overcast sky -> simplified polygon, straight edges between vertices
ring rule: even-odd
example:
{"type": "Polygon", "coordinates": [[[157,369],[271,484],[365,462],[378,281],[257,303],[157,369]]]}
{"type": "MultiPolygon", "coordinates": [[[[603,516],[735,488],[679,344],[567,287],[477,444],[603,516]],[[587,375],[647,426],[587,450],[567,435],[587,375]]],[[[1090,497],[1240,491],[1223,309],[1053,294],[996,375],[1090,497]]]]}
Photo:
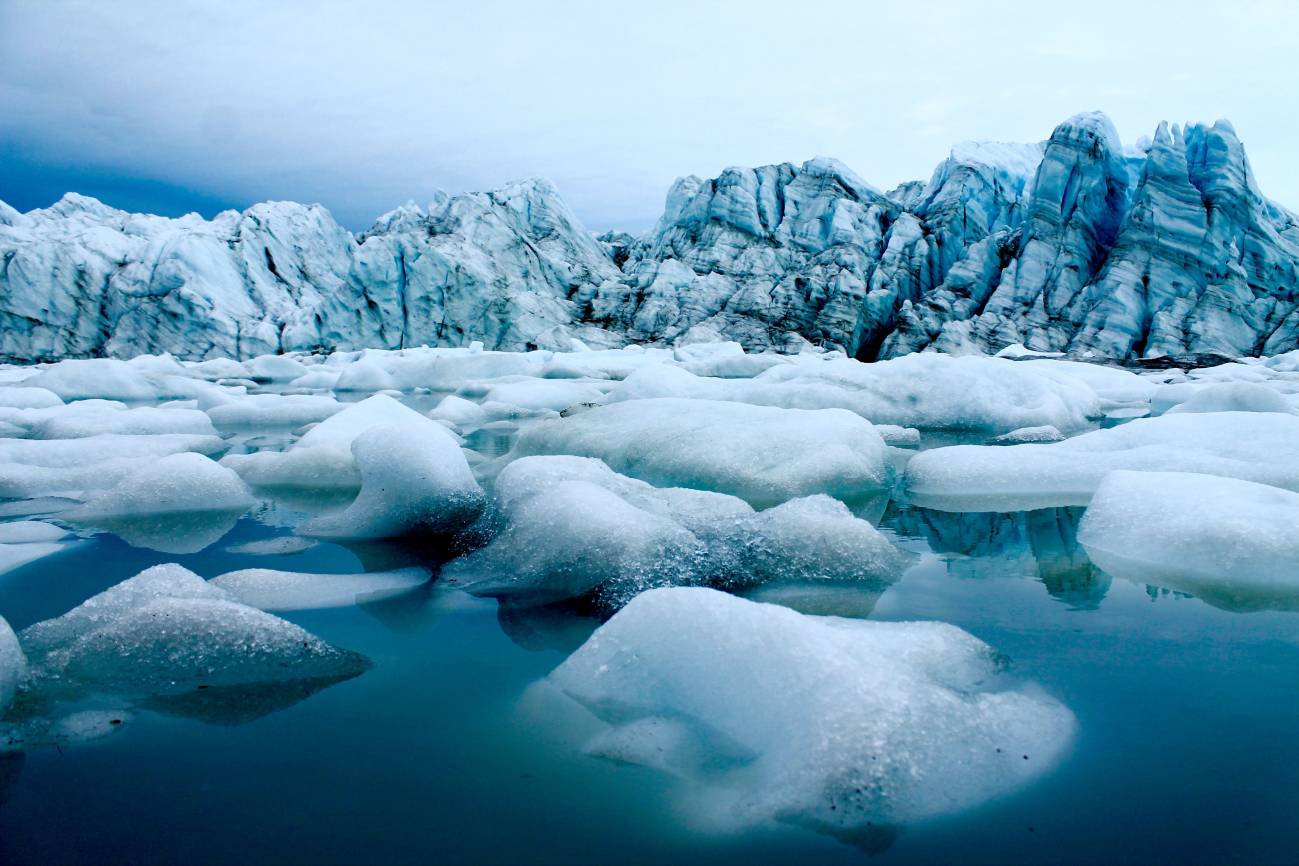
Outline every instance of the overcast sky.
{"type": "Polygon", "coordinates": [[[527,175],[549,177],[590,229],[645,229],[658,217],[670,181],[683,174],[714,175],[725,167],[835,156],[880,188],[927,176],[955,142],[967,139],[1041,141],[1059,121],[1083,110],[1105,110],[1127,142],[1151,133],[1158,121],[1232,120],[1244,141],[1265,194],[1299,209],[1299,175],[1292,166],[1299,133],[1299,65],[1294,56],[1299,16],[1291,2],[940,2],[758,2],[569,2],[474,0],[459,2],[63,2],[59,0],[0,0],[0,197],[21,210],[48,205],[68,189],[92,194],[116,206],[172,214],[246,206],[264,198],[320,202],[354,230],[409,199],[425,204],[435,190],[484,190],[527,175]]]}

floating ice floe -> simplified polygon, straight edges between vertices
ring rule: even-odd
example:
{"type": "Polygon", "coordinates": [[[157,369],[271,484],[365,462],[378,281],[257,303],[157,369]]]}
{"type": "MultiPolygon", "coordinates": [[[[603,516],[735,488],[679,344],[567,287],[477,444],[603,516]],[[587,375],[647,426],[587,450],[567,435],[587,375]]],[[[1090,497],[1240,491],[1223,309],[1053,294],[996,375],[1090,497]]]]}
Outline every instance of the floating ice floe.
{"type": "Polygon", "coordinates": [[[1093,431],[1057,443],[1002,446],[959,445],[920,452],[908,463],[904,480],[908,497],[918,505],[949,510],[1013,511],[1062,505],[1086,505],[1105,474],[1116,469],[1192,472],[1248,480],[1299,491],[1299,416],[1278,413],[1220,412],[1175,414],[1134,420],[1117,427],[1093,431]]]}
{"type": "Polygon", "coordinates": [[[596,407],[573,416],[541,422],[522,431],[511,455],[566,454],[600,458],[614,470],[660,486],[691,487],[728,493],[758,504],[776,503],[798,496],[825,493],[842,498],[859,497],[887,488],[893,478],[884,441],[869,422],[845,410],[800,410],[707,400],[666,398],[634,400],[596,407]]]}
{"type": "Polygon", "coordinates": [[[525,457],[508,465],[497,478],[495,490],[504,527],[488,546],[447,564],[442,575],[465,586],[471,593],[497,597],[516,603],[541,604],[594,593],[604,605],[615,608],[643,590],[655,586],[705,583],[740,588],[774,580],[801,582],[852,581],[882,587],[897,579],[910,559],[866,521],[854,517],[843,504],[823,495],[797,499],[760,513],[740,499],[720,493],[680,488],[660,488],[617,474],[599,460],[565,456],[525,457]]]}
{"type": "Polygon", "coordinates": [[[200,454],[182,453],[170,455],[149,463],[125,477],[113,487],[94,496],[81,506],[67,513],[66,519],[80,525],[112,531],[132,544],[172,553],[194,553],[221,538],[255,502],[245,485],[236,473],[200,454]]]}
{"type": "Polygon", "coordinates": [[[681,397],[805,409],[845,408],[875,423],[927,429],[955,429],[999,433],[1027,426],[1051,425],[1069,431],[1080,429],[1103,414],[1103,403],[1087,380],[1099,374],[1067,375],[1058,367],[1034,370],[1032,363],[993,358],[924,353],[868,364],[844,358],[799,357],[792,363],[774,366],[750,379],[722,379],[697,376],[677,367],[655,366],[636,372],[610,391],[609,401],[665,397],[681,397]]]}
{"type": "Polygon", "coordinates": [[[417,423],[406,422],[369,427],[351,442],[351,452],[361,479],[360,493],[346,509],[313,519],[300,528],[301,533],[322,537],[365,539],[397,537],[408,535],[442,535],[454,533],[472,524],[484,507],[485,497],[453,435],[437,423],[412,412],[417,423]]]}
{"type": "Polygon", "coordinates": [[[894,623],[807,616],[775,605],[760,604],[701,587],[651,590],[636,597],[550,675],[549,681],[611,726],[588,745],[589,752],[612,760],[648,765],[696,781],[715,816],[743,823],[775,818],[851,838],[865,831],[966,809],[1007,793],[1046,773],[1064,756],[1078,725],[1070,709],[1032,688],[1009,682],[993,649],[957,627],[937,622],[894,623]]]}
{"type": "Polygon", "coordinates": [[[182,434],[213,436],[218,435],[207,414],[196,409],[146,407],[128,408],[118,401],[86,400],[47,408],[15,410],[0,409],[0,419],[25,428],[27,435],[35,439],[73,439],[105,434],[139,435],[182,434]]]}
{"type": "Polygon", "coordinates": [[[221,463],[235,470],[249,483],[260,487],[308,490],[358,490],[361,479],[351,448],[358,436],[374,427],[391,424],[403,424],[417,430],[427,431],[429,436],[446,438],[447,433],[425,417],[386,395],[376,395],[348,406],[312,427],[289,450],[282,452],[264,451],[243,455],[227,455],[221,463]]]}
{"type": "Polygon", "coordinates": [[[290,622],[230,599],[228,593],[175,564],[156,566],[92,598],[62,616],[30,626],[21,633],[20,640],[33,665],[33,689],[51,688],[57,691],[73,688],[133,695],[164,695],[190,692],[197,687],[229,687],[303,680],[347,678],[361,673],[368,665],[361,655],[333,647],[290,622]]]}
{"type": "Polygon", "coordinates": [[[428,571],[421,568],[410,568],[393,571],[345,574],[305,573],[256,568],[229,572],[212,579],[210,583],[224,590],[236,601],[267,611],[283,611],[340,607],[388,598],[411,590],[426,583],[429,577],[428,571]]]}
{"type": "Polygon", "coordinates": [[[495,403],[510,408],[512,413],[525,413],[549,410],[558,412],[576,404],[597,402],[603,398],[604,392],[594,385],[565,379],[549,380],[531,380],[494,385],[485,394],[483,403],[495,403]]]}
{"type": "Polygon", "coordinates": [[[1103,478],[1080,524],[1078,537],[1092,561],[1111,575],[1191,593],[1217,606],[1240,610],[1270,608],[1299,609],[1299,493],[1247,481],[1191,473],[1115,471],[1103,478]]]}
{"type": "Polygon", "coordinates": [[[254,394],[241,397],[206,410],[212,422],[219,428],[230,429],[277,427],[293,428],[322,421],[343,410],[347,406],[328,396],[309,395],[254,394]]]}
{"type": "Polygon", "coordinates": [[[991,440],[994,444],[1052,443],[1061,441],[1066,438],[1057,428],[1049,425],[1021,428],[995,437],[991,440]]]}
{"type": "Polygon", "coordinates": [[[15,409],[35,409],[48,408],[64,404],[62,399],[51,391],[44,388],[18,385],[20,386],[0,386],[0,406],[15,409]]]}
{"type": "Polygon", "coordinates": [[[116,359],[97,358],[65,360],[46,366],[26,381],[22,385],[47,389],[66,401],[98,398],[131,402],[151,401],[163,396],[155,379],[142,371],[139,366],[116,359]]]}
{"type": "Polygon", "coordinates": [[[54,554],[66,551],[80,544],[69,531],[49,523],[38,521],[20,521],[0,524],[0,575],[54,554]]]}
{"type": "Polygon", "coordinates": [[[31,498],[81,494],[111,487],[124,478],[166,455],[188,452],[211,454],[223,450],[225,445],[219,437],[184,434],[157,434],[149,436],[103,434],[83,438],[62,440],[0,439],[0,498],[31,498]]]}
{"type": "Polygon", "coordinates": [[[1245,412],[1274,412],[1292,414],[1299,414],[1299,402],[1285,397],[1281,392],[1267,385],[1250,382],[1223,382],[1214,384],[1203,385],[1188,383],[1164,386],[1157,394],[1156,400],[1161,410],[1170,413],[1198,413],[1240,411],[1245,412]]]}
{"type": "Polygon", "coordinates": [[[446,395],[428,415],[430,419],[451,424],[463,433],[473,430],[488,422],[488,415],[479,404],[456,395],[446,395]]]}

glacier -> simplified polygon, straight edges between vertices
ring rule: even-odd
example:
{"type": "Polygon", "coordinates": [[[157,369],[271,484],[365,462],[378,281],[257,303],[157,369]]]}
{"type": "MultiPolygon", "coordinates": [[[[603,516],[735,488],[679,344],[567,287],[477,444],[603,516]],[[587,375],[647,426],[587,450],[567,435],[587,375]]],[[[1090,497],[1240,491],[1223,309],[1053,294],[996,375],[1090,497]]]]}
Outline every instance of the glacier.
{"type": "MultiPolygon", "coordinates": [[[[205,220],[194,214],[176,219],[127,213],[72,192],[50,207],[23,214],[0,202],[0,358],[17,362],[169,353],[184,360],[241,359],[286,352],[470,346],[512,351],[734,341],[751,351],[796,351],[810,344],[874,361],[929,349],[956,354],[994,353],[1009,346],[1107,360],[1277,355],[1299,346],[1299,219],[1260,193],[1240,139],[1229,122],[1158,127],[1153,136],[1125,148],[1107,117],[1089,112],[1061,123],[1044,143],[966,143],[955,147],[929,178],[882,192],[833,159],[727,170],[715,178],[684,177],[672,185],[658,225],[643,235],[588,233],[547,180],[525,180],[494,191],[439,196],[426,207],[401,206],[358,235],[342,228],[322,206],[272,201],[205,220]]],[[[356,390],[394,387],[354,368],[356,390]]],[[[306,371],[267,364],[260,376],[289,378],[306,371]]]]}

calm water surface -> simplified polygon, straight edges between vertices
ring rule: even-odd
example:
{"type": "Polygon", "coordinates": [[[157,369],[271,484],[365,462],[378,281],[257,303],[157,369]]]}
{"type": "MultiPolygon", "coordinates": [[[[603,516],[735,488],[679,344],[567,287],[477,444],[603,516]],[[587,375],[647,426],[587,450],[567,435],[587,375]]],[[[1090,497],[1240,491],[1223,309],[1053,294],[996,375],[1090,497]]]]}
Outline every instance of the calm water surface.
{"type": "MultiPolygon", "coordinates": [[[[810,831],[777,825],[736,834],[700,826],[683,807],[682,783],[644,768],[616,765],[583,755],[580,747],[597,725],[579,710],[557,713],[530,689],[593,631],[598,622],[569,610],[509,614],[439,583],[386,602],[284,616],[337,645],[360,651],[375,663],[368,673],[313,693],[248,695],[241,702],[165,710],[134,707],[118,732],[94,742],[0,758],[0,864],[209,863],[883,863],[1299,863],[1299,613],[1222,611],[1198,599],[1108,577],[1094,569],[1072,539],[1081,508],[1012,514],[953,514],[889,505],[878,522],[903,546],[924,554],[902,580],[877,598],[865,591],[824,603],[842,613],[888,620],[940,619],[962,626],[1009,656],[1019,678],[1036,681],[1071,707],[1081,723],[1079,738],[1062,764],[1030,787],[966,813],[913,825],[868,851],[810,831]]],[[[16,629],[58,614],[154,563],[176,561],[205,576],[251,566],[348,573],[417,561],[428,554],[396,547],[320,545],[292,555],[256,556],[227,552],[231,545],[289,534],[274,507],[244,518],[220,541],[197,554],[177,555],[136,548],[106,533],[75,549],[0,577],[0,612],[16,629]]],[[[475,446],[496,453],[508,442],[504,434],[479,434],[475,446]]]]}

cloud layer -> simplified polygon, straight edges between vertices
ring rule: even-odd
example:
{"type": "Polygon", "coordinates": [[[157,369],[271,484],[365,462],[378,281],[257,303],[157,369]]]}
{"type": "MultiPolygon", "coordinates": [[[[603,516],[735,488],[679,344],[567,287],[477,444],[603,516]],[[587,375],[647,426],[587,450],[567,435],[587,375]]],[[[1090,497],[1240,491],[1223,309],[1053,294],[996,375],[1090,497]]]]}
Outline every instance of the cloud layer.
{"type": "Polygon", "coordinates": [[[1285,3],[1182,3],[1175,16],[1128,2],[1096,1],[1051,9],[1040,3],[698,2],[314,2],[51,2],[0,5],[0,197],[21,209],[44,205],[72,187],[125,207],[204,212],[278,198],[321,202],[354,229],[408,199],[424,202],[437,190],[485,189],[530,174],[550,177],[590,227],[641,229],[657,218],[667,186],[681,174],[711,175],[726,167],[835,155],[880,187],[927,175],[955,141],[966,139],[1039,140],[1059,121],[1081,110],[1105,109],[1128,140],[1150,133],[1158,120],[1191,121],[1231,117],[1246,143],[1263,189],[1281,202],[1299,205],[1299,179],[1288,163],[1298,124],[1299,71],[1288,44],[1299,18],[1285,3]]]}

